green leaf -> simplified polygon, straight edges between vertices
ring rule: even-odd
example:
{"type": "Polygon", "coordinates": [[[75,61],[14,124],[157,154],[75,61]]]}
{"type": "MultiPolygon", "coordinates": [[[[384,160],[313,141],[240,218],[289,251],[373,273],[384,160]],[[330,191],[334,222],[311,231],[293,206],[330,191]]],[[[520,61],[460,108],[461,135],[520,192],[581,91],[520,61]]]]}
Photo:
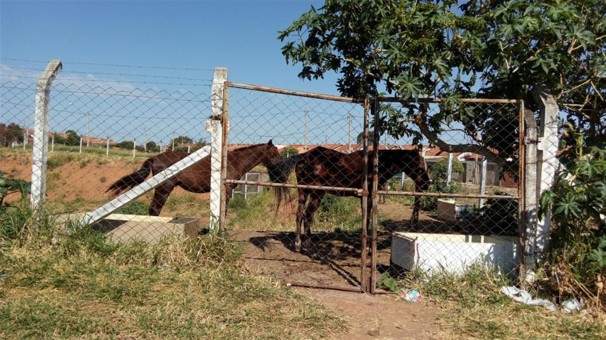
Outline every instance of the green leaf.
{"type": "Polygon", "coordinates": [[[554,206],[555,208],[555,214],[559,214],[563,215],[566,219],[574,217],[578,219],[580,212],[580,208],[575,196],[571,193],[567,193],[564,198],[560,201],[555,202],[554,206]]]}

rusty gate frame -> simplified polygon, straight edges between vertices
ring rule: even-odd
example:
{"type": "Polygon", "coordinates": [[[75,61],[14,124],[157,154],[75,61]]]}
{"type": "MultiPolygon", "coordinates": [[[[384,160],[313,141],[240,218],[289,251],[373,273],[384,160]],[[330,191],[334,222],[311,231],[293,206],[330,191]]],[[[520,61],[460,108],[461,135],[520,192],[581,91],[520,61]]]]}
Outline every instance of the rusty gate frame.
{"type": "MultiPolygon", "coordinates": [[[[293,96],[364,105],[364,115],[363,146],[364,168],[364,176],[362,188],[352,188],[340,187],[320,186],[263,182],[257,182],[225,179],[226,176],[222,176],[223,183],[253,185],[269,187],[300,188],[353,192],[362,199],[362,210],[361,261],[360,265],[361,281],[359,286],[327,285],[314,285],[291,281],[287,282],[288,285],[295,286],[358,292],[363,293],[369,291],[369,287],[370,283],[366,263],[368,259],[368,227],[366,224],[368,212],[367,210],[368,194],[368,142],[370,102],[368,99],[361,101],[353,98],[299,91],[288,90],[270,87],[226,81],[224,89],[224,109],[223,122],[224,140],[222,154],[223,164],[226,164],[227,144],[227,131],[229,127],[228,116],[226,112],[229,105],[228,89],[233,88],[293,96]]],[[[225,195],[222,195],[222,207],[225,206],[225,195]]],[[[222,165],[222,170],[226,167],[222,165]]],[[[224,192],[225,185],[222,186],[224,192]]],[[[373,272],[369,275],[373,276],[373,272]]]]}
{"type": "Polygon", "coordinates": [[[388,102],[408,102],[439,103],[444,101],[437,98],[426,98],[411,100],[404,100],[393,97],[377,97],[358,100],[353,98],[276,88],[264,86],[224,81],[222,122],[223,126],[222,163],[221,208],[221,225],[224,226],[225,210],[225,184],[242,184],[269,187],[302,188],[354,192],[362,199],[361,210],[361,258],[360,265],[361,281],[359,286],[327,285],[316,285],[290,281],[288,285],[295,286],[337,290],[376,294],[384,292],[377,288],[377,256],[378,195],[391,195],[415,197],[438,197],[493,198],[505,198],[519,201],[518,212],[520,231],[520,245],[524,246],[523,225],[521,218],[524,207],[524,152],[525,148],[524,137],[525,129],[523,115],[524,102],[520,100],[498,99],[461,99],[461,103],[514,104],[518,106],[518,138],[519,142],[518,159],[518,190],[516,196],[473,194],[458,194],[378,190],[378,157],[380,130],[379,124],[374,124],[374,130],[372,144],[373,162],[370,175],[368,171],[369,143],[369,118],[372,113],[375,122],[379,122],[379,103],[388,102]],[[228,88],[233,88],[270,93],[349,103],[362,105],[364,110],[363,135],[364,176],[362,188],[353,188],[273,183],[269,182],[238,180],[226,180],[227,143],[229,126],[228,111],[229,103],[228,88]],[[369,195],[368,185],[372,185],[372,195],[369,195]]]}

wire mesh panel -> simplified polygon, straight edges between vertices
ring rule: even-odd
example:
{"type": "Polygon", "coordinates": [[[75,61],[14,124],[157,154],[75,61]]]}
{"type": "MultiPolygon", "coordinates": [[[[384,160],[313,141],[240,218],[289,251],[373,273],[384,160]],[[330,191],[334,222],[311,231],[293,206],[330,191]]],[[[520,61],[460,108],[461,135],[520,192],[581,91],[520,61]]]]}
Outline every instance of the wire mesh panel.
{"type": "MultiPolygon", "coordinates": [[[[174,74],[179,70],[164,70],[174,76],[151,75],[128,68],[117,73],[108,72],[108,65],[89,65],[90,71],[72,71],[74,66],[68,64],[63,72],[54,82],[49,100],[50,104],[48,127],[47,197],[46,206],[53,215],[69,214],[76,216],[92,211],[105,204],[117,194],[124,192],[204,147],[209,139],[205,124],[210,112],[210,80],[179,77],[174,74]]],[[[156,242],[165,234],[182,234],[186,226],[194,234],[193,220],[208,221],[208,195],[198,193],[208,192],[207,185],[188,177],[187,171],[163,183],[155,190],[150,191],[120,208],[109,218],[112,222],[103,226],[112,237],[129,239],[138,238],[156,242]],[[133,217],[133,215],[162,215],[158,218],[133,217]],[[174,216],[186,216],[188,220],[178,220],[174,216]]],[[[31,146],[34,142],[33,135],[35,80],[39,72],[25,67],[14,67],[3,71],[1,89],[2,102],[1,127],[9,133],[3,133],[1,171],[22,179],[31,180],[31,146]]],[[[194,166],[204,168],[204,160],[194,166]]]]}
{"type": "MultiPolygon", "coordinates": [[[[229,93],[230,148],[252,148],[257,143],[276,146],[271,155],[265,152],[258,155],[261,166],[254,171],[266,171],[270,180],[259,184],[266,187],[264,193],[250,197],[245,202],[237,197],[230,201],[227,228],[240,240],[246,244],[248,257],[261,272],[273,274],[292,284],[349,288],[356,291],[361,284],[361,217],[360,206],[364,175],[364,154],[362,147],[364,124],[364,106],[350,99],[308,94],[241,84],[230,84],[229,93]]],[[[227,161],[228,171],[233,166],[227,161]]]]}
{"type": "Polygon", "coordinates": [[[34,119],[34,115],[36,83],[35,79],[21,79],[17,78],[7,79],[3,77],[0,83],[0,145],[4,148],[11,148],[24,150],[28,148],[31,149],[31,140],[28,133],[33,129],[34,119]]]}
{"type": "Polygon", "coordinates": [[[447,271],[460,274],[473,265],[496,267],[507,274],[516,268],[520,257],[518,209],[520,181],[520,109],[516,101],[500,100],[463,100],[450,107],[441,101],[391,103],[387,98],[383,103],[379,116],[383,118],[389,115],[400,124],[384,125],[379,129],[381,147],[388,148],[406,147],[407,143],[416,138],[421,142],[420,152],[431,184],[421,191],[418,181],[404,173],[390,179],[380,193],[383,200],[378,207],[378,242],[381,246],[376,250],[377,268],[397,274],[413,270],[425,272],[447,271]],[[418,218],[413,215],[418,210],[418,218]]]}

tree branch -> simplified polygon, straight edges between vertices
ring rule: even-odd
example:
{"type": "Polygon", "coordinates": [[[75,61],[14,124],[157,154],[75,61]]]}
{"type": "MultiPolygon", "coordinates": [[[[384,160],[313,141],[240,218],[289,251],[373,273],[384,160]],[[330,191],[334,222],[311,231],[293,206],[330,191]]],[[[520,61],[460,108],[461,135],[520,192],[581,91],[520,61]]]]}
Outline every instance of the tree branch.
{"type": "Polygon", "coordinates": [[[423,112],[419,112],[416,117],[415,122],[424,136],[432,143],[444,151],[451,152],[456,152],[460,153],[465,152],[469,152],[482,155],[492,162],[497,164],[498,166],[503,167],[506,165],[506,161],[497,155],[485,146],[473,144],[449,144],[440,139],[426,124],[426,116],[423,112]]]}

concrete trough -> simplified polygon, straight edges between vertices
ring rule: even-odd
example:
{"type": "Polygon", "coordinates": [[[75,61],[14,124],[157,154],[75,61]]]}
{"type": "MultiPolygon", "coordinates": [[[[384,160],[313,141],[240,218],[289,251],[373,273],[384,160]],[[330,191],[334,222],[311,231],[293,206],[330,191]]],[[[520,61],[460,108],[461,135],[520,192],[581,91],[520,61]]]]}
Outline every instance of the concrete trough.
{"type": "Polygon", "coordinates": [[[451,234],[438,234],[403,232],[393,232],[392,237],[391,262],[407,270],[419,269],[425,272],[445,271],[451,273],[463,273],[470,265],[481,263],[498,269],[503,273],[509,273],[516,269],[519,261],[520,248],[517,237],[509,236],[494,236],[451,234]]]}
{"type": "MultiPolygon", "coordinates": [[[[107,217],[93,224],[92,227],[96,230],[106,233],[110,241],[123,243],[135,241],[142,241],[151,244],[157,243],[163,238],[167,236],[187,236],[194,237],[198,234],[201,224],[200,220],[196,218],[151,216],[118,214],[112,214],[107,217]]],[[[70,220],[77,221],[85,214],[72,214],[58,217],[58,221],[66,222],[70,220]]]]}
{"type": "Polygon", "coordinates": [[[437,215],[438,219],[445,221],[451,222],[455,222],[459,220],[465,216],[468,212],[475,207],[472,205],[460,205],[456,204],[455,200],[449,199],[437,199],[437,215]]]}

